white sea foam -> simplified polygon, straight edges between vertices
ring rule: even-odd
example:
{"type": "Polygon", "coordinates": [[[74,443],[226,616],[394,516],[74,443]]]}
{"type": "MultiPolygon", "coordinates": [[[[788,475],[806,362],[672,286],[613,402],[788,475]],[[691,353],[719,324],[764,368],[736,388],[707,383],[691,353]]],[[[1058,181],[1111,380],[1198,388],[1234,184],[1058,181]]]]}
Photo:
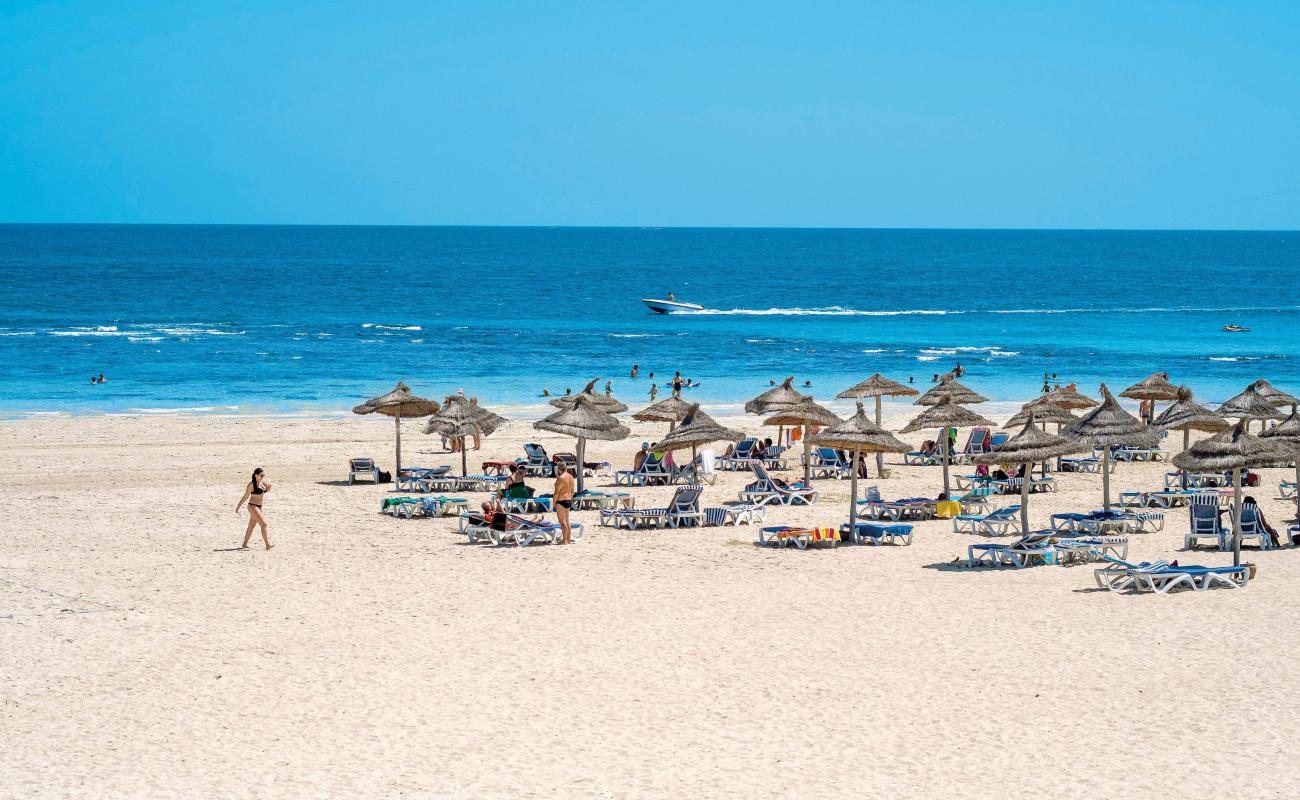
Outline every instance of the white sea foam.
{"type": "Polygon", "coordinates": [[[211,328],[195,327],[159,327],[158,330],[171,336],[188,337],[207,335],[212,336],[220,336],[229,335],[234,336],[241,335],[245,335],[246,331],[234,331],[211,328]]]}
{"type": "Polygon", "coordinates": [[[5,331],[0,333],[0,337],[25,336],[32,336],[37,333],[34,331],[5,331]]]}
{"type": "Polygon", "coordinates": [[[882,348],[877,348],[873,349],[865,349],[860,352],[867,354],[876,354],[886,352],[886,350],[882,348]]]}
{"type": "Polygon", "coordinates": [[[995,349],[989,351],[989,356],[1000,357],[1011,357],[1020,355],[1021,353],[1017,351],[1007,351],[995,349]]]}
{"type": "Polygon", "coordinates": [[[661,334],[650,334],[646,333],[638,334],[625,334],[613,333],[609,335],[613,338],[626,338],[630,339],[637,338],[652,338],[659,337],[661,334]]]}
{"type": "Polygon", "coordinates": [[[959,352],[960,348],[922,348],[919,352],[932,356],[945,355],[955,355],[959,352]]]}
{"type": "Polygon", "coordinates": [[[232,405],[227,405],[223,406],[181,407],[143,408],[131,408],[127,410],[136,414],[173,414],[196,413],[209,413],[219,411],[230,411],[237,410],[240,406],[232,405]]]}
{"type": "Polygon", "coordinates": [[[821,308],[783,308],[775,307],[764,309],[703,309],[698,311],[672,312],[690,315],[724,315],[787,316],[896,316],[919,315],[942,315],[954,313],[965,313],[958,311],[921,309],[911,310],[865,310],[848,308],[837,306],[830,306],[821,308]]]}
{"type": "Polygon", "coordinates": [[[116,326],[100,326],[96,327],[76,327],[66,330],[48,330],[49,335],[71,337],[101,337],[124,336],[131,334],[139,334],[139,331],[119,331],[116,326]]]}
{"type": "Polygon", "coordinates": [[[381,330],[421,331],[422,327],[418,325],[389,325],[373,323],[363,323],[362,328],[375,328],[381,330]]]}
{"type": "Polygon", "coordinates": [[[921,355],[923,356],[917,356],[916,360],[924,362],[929,362],[938,360],[940,356],[921,355]]]}
{"type": "Polygon", "coordinates": [[[128,341],[137,342],[153,342],[162,341],[164,337],[148,336],[128,336],[128,341]]]}

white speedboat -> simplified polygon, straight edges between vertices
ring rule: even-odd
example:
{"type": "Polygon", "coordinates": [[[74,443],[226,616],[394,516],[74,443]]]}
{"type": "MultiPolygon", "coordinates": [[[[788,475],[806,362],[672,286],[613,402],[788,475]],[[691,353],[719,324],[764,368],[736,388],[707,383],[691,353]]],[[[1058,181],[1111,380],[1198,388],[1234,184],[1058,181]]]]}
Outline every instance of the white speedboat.
{"type": "Polygon", "coordinates": [[[642,302],[651,310],[657,313],[663,314],[674,313],[688,313],[702,311],[704,306],[692,303],[686,303],[670,299],[642,299],[642,302]]]}

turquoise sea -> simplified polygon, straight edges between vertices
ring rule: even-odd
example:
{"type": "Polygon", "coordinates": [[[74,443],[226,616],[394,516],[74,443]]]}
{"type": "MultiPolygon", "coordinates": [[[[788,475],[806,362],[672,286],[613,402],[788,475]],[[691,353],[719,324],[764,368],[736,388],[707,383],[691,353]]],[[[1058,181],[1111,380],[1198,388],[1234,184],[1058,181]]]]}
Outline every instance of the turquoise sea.
{"type": "Polygon", "coordinates": [[[348,408],[404,379],[419,393],[436,398],[463,388],[490,407],[518,413],[542,402],[541,389],[577,391],[590,378],[614,378],[614,393],[634,406],[646,399],[653,371],[661,387],[675,369],[701,384],[686,395],[712,405],[741,402],[790,374],[822,399],[876,371],[927,387],[933,374],[963,364],[968,384],[997,401],[1022,398],[1040,389],[1045,371],[1090,392],[1104,379],[1119,389],[1161,368],[1207,401],[1221,400],[1260,376],[1289,391],[1300,391],[1300,233],[1075,231],[0,225],[0,414],[10,417],[52,412],[326,413],[348,408]],[[700,314],[656,316],[639,301],[670,292],[709,309],[700,314]],[[1250,333],[1222,333],[1228,323],[1251,327],[1250,333]],[[635,362],[643,377],[627,378],[635,362]]]}

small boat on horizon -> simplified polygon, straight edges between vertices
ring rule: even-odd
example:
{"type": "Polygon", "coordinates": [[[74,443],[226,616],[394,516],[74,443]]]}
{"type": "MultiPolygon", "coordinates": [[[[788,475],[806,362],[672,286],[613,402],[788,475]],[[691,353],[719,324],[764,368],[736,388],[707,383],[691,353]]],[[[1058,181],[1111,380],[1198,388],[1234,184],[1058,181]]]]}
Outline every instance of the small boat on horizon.
{"type": "Polygon", "coordinates": [[[1225,332],[1250,332],[1251,328],[1240,326],[1233,324],[1222,326],[1221,330],[1225,332]]]}
{"type": "Polygon", "coordinates": [[[678,313],[691,313],[704,310],[702,305],[677,301],[670,293],[669,299],[649,299],[643,298],[642,302],[651,310],[659,314],[678,313]]]}

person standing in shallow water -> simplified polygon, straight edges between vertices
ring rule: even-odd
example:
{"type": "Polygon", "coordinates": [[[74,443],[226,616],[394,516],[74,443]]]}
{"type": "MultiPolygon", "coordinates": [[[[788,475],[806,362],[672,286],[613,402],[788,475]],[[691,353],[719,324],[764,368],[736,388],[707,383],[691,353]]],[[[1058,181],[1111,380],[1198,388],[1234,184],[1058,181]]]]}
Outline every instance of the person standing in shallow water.
{"type": "Polygon", "coordinates": [[[268,527],[265,517],[262,503],[264,496],[272,487],[271,483],[266,481],[263,469],[259,467],[255,469],[242,497],[235,510],[237,515],[246,502],[250,518],[241,548],[246,550],[255,527],[260,527],[266,551],[272,548],[268,535],[268,527]]]}

